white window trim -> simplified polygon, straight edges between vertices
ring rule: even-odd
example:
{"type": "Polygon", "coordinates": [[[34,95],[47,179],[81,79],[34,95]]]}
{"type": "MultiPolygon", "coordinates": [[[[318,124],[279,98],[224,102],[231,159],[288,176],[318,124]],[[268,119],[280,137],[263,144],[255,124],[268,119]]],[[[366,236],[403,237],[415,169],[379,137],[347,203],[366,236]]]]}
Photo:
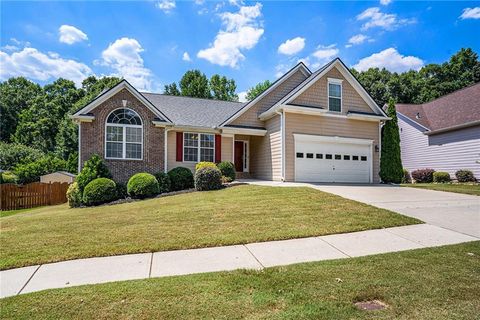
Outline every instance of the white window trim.
{"type": "Polygon", "coordinates": [[[104,155],[105,159],[114,160],[138,161],[143,161],[144,145],[144,139],[143,134],[144,136],[143,121],[138,113],[131,109],[129,109],[136,113],[140,119],[142,123],[141,125],[118,124],[114,123],[108,123],[108,118],[112,112],[121,109],[127,109],[129,108],[118,108],[111,111],[107,116],[105,121],[104,132],[104,155]],[[125,128],[122,132],[122,158],[116,157],[107,157],[107,142],[117,143],[121,143],[118,141],[107,141],[107,126],[116,127],[121,127],[125,128]],[[141,128],[141,142],[127,142],[133,144],[141,144],[141,158],[126,158],[126,143],[127,145],[126,137],[126,127],[141,128]]]}
{"type": "Polygon", "coordinates": [[[327,78],[327,96],[328,102],[327,100],[328,107],[328,111],[331,112],[342,113],[343,109],[343,86],[342,84],[343,80],[341,79],[327,78]],[[338,99],[338,97],[330,97],[330,90],[329,88],[330,84],[340,85],[340,111],[332,110],[330,108],[330,98],[333,98],[338,99]]]}
{"type": "MultiPolygon", "coordinates": [[[[197,163],[201,162],[201,148],[202,150],[201,143],[201,135],[208,135],[213,136],[214,147],[213,148],[213,162],[215,162],[215,158],[216,144],[215,134],[210,133],[198,132],[183,132],[182,137],[183,141],[182,146],[182,162],[191,163],[197,163]],[[198,135],[198,144],[196,148],[197,148],[197,161],[189,161],[185,160],[185,147],[190,148],[194,148],[196,147],[189,146],[185,146],[185,134],[194,134],[198,135]]],[[[205,149],[210,149],[212,148],[202,147],[205,149]]]]}

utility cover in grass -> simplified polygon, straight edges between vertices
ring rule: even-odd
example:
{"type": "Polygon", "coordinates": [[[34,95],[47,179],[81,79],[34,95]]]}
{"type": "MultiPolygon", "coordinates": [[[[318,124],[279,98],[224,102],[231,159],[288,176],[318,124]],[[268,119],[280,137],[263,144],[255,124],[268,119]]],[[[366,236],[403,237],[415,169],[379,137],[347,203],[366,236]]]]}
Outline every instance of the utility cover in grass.
{"type": "Polygon", "coordinates": [[[379,300],[372,300],[370,301],[364,301],[356,302],[355,305],[358,309],[363,310],[369,311],[372,310],[378,310],[385,309],[387,305],[383,302],[379,300]]]}

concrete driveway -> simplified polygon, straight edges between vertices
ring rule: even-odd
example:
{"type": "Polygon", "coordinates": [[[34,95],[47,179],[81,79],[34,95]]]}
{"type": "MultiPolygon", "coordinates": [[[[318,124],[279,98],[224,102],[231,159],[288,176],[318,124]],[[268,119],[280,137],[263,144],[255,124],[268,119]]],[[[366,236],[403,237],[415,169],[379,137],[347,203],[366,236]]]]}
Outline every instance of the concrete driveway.
{"type": "Polygon", "coordinates": [[[345,185],[277,182],[257,181],[251,180],[247,182],[261,185],[284,186],[308,186],[326,192],[332,193],[342,197],[358,201],[420,219],[426,223],[480,238],[480,197],[477,196],[446,192],[387,185],[345,185]]]}

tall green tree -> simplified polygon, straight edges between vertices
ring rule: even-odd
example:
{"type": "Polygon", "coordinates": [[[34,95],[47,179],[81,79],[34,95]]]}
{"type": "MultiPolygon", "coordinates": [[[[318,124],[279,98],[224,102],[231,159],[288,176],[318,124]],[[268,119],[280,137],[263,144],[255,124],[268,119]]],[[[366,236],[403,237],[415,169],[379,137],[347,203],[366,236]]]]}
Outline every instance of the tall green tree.
{"type": "Polygon", "coordinates": [[[253,87],[248,90],[246,96],[247,101],[250,101],[254,99],[266,90],[271,86],[271,82],[269,80],[265,80],[265,81],[259,83],[253,87]]]}
{"type": "Polygon", "coordinates": [[[6,142],[12,141],[12,137],[16,130],[18,123],[19,116],[21,112],[29,108],[36,97],[42,93],[42,89],[39,85],[32,82],[23,77],[16,77],[0,83],[0,140],[6,142]]]}
{"type": "Polygon", "coordinates": [[[200,98],[211,99],[212,96],[210,92],[209,83],[207,78],[205,74],[201,73],[200,70],[188,70],[183,76],[180,82],[181,95],[184,96],[200,98]]]}
{"type": "Polygon", "coordinates": [[[386,113],[392,119],[387,121],[382,130],[382,146],[381,151],[380,174],[382,181],[386,183],[400,183],[403,176],[403,169],[401,160],[400,145],[400,139],[398,121],[395,106],[395,101],[391,98],[388,103],[386,113]]]}
{"type": "Polygon", "coordinates": [[[164,91],[163,93],[167,95],[180,96],[181,94],[180,90],[178,88],[176,83],[174,82],[170,84],[164,86],[164,91]]]}
{"type": "Polygon", "coordinates": [[[209,85],[210,89],[212,93],[213,99],[227,101],[238,101],[238,95],[235,93],[236,89],[236,82],[232,79],[228,79],[224,76],[216,74],[210,78],[209,85]]]}

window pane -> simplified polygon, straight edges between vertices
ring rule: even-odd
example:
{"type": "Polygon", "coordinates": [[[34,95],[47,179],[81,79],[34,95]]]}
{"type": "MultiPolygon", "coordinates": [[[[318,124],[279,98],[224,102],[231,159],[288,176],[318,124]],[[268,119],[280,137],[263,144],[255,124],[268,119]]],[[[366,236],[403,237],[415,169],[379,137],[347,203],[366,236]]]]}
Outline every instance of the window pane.
{"type": "Polygon", "coordinates": [[[334,98],[330,97],[329,100],[329,110],[331,111],[335,111],[340,112],[341,110],[341,99],[337,98],[334,98]]]}
{"type": "Polygon", "coordinates": [[[352,156],[352,160],[357,161],[358,161],[359,157],[360,156],[352,156]]]}
{"type": "Polygon", "coordinates": [[[323,154],[316,154],[316,158],[319,159],[323,159],[323,154]]]}
{"type": "Polygon", "coordinates": [[[361,156],[361,161],[367,161],[367,157],[365,156],[361,156]]]}
{"type": "Polygon", "coordinates": [[[107,142],[106,147],[107,151],[106,149],[107,154],[106,157],[109,158],[123,158],[122,149],[123,144],[122,143],[114,142],[107,142]]]}
{"type": "Polygon", "coordinates": [[[206,134],[201,134],[201,142],[200,146],[203,147],[214,148],[214,135],[206,134]]]}
{"type": "Polygon", "coordinates": [[[198,134],[189,133],[185,133],[184,136],[184,146],[189,147],[197,147],[198,145],[198,134]]]}
{"type": "Polygon", "coordinates": [[[344,155],[343,158],[345,160],[350,160],[350,155],[344,155]]]}
{"type": "Polygon", "coordinates": [[[106,140],[109,141],[123,141],[123,127],[109,126],[107,126],[107,135],[106,140]]]}
{"type": "Polygon", "coordinates": [[[326,154],[326,159],[332,159],[332,154],[326,154]]]}
{"type": "Polygon", "coordinates": [[[313,153],[307,153],[306,156],[306,158],[313,159],[313,153]]]}
{"type": "Polygon", "coordinates": [[[304,156],[304,154],[302,153],[296,153],[296,157],[299,158],[303,158],[304,156]]]}
{"type": "Polygon", "coordinates": [[[141,159],[141,150],[142,146],[141,144],[133,143],[127,143],[126,146],[126,158],[133,159],[141,159]]]}
{"type": "Polygon", "coordinates": [[[198,149],[196,148],[188,147],[184,147],[184,161],[188,161],[197,162],[198,160],[198,149]]]}
{"type": "Polygon", "coordinates": [[[329,97],[335,97],[340,98],[341,96],[341,86],[337,84],[334,84],[330,83],[329,86],[329,97]]]}
{"type": "Polygon", "coordinates": [[[200,161],[203,161],[214,162],[214,149],[212,149],[202,148],[200,151],[200,161]]]}
{"type": "Polygon", "coordinates": [[[335,156],[335,160],[341,160],[341,155],[337,154],[335,156]]]}
{"type": "Polygon", "coordinates": [[[141,128],[137,128],[127,127],[126,130],[126,142],[136,142],[141,143],[142,141],[142,130],[141,128]]]}

